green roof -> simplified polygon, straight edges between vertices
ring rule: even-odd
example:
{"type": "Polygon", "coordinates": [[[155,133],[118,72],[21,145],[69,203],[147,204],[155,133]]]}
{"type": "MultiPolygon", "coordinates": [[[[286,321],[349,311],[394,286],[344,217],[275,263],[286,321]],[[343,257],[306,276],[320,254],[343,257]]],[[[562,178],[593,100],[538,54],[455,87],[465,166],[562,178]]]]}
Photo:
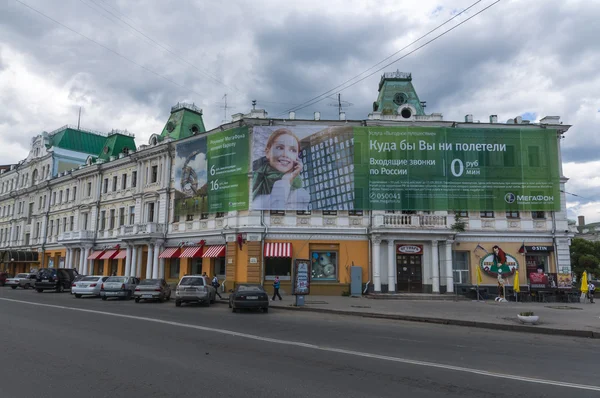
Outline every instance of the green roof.
{"type": "Polygon", "coordinates": [[[118,154],[122,152],[125,147],[130,151],[132,150],[136,150],[136,147],[134,139],[132,136],[126,135],[119,133],[115,133],[110,135],[106,138],[103,146],[101,150],[96,153],[100,159],[107,160],[112,156],[118,157],[118,154]]]}
{"type": "Polygon", "coordinates": [[[79,129],[69,127],[65,127],[51,136],[49,147],[57,147],[63,149],[95,155],[97,155],[102,149],[106,140],[106,137],[101,135],[79,129]]]}
{"type": "Polygon", "coordinates": [[[379,93],[377,101],[373,105],[374,110],[386,114],[397,114],[397,111],[400,106],[406,104],[412,105],[416,111],[416,115],[425,115],[424,109],[412,83],[412,77],[410,73],[398,72],[385,73],[381,78],[379,85],[379,93]]]}
{"type": "Polygon", "coordinates": [[[180,140],[206,131],[202,116],[202,110],[192,104],[182,103],[178,103],[176,106],[172,107],[170,116],[161,134],[161,141],[168,137],[174,140],[180,140]]]}

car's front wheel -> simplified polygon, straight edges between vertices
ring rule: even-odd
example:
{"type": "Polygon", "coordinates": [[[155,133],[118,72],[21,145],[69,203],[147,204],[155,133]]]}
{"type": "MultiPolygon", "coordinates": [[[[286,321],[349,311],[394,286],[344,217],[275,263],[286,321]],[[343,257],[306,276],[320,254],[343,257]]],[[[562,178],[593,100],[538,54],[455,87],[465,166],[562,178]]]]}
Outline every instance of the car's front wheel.
{"type": "Polygon", "coordinates": [[[17,287],[18,286],[11,286],[11,287],[14,291],[17,287]]]}
{"type": "Polygon", "coordinates": [[[175,303],[176,307],[180,307],[181,306],[181,302],[180,300],[176,300],[175,303]]]}
{"type": "Polygon", "coordinates": [[[36,289],[36,290],[38,293],[42,293],[43,291],[43,289],[38,289],[40,288],[36,289]]]}
{"type": "Polygon", "coordinates": [[[140,302],[140,298],[138,297],[135,298],[135,303],[139,303],[140,302]]]}
{"type": "Polygon", "coordinates": [[[107,298],[106,296],[102,296],[101,298],[104,302],[105,300],[106,302],[107,298]]]}
{"type": "Polygon", "coordinates": [[[77,298],[81,298],[83,296],[80,294],[75,294],[76,299],[77,298]]]}

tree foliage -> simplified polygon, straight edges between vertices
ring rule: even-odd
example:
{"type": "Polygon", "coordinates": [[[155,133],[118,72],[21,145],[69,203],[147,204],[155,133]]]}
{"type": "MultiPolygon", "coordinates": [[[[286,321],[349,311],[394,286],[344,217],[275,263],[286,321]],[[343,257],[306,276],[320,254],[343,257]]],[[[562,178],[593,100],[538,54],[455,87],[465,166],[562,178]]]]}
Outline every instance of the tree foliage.
{"type": "Polygon", "coordinates": [[[600,242],[593,242],[579,238],[573,238],[571,244],[570,251],[572,270],[579,278],[582,274],[583,270],[596,275],[600,274],[600,242]]]}

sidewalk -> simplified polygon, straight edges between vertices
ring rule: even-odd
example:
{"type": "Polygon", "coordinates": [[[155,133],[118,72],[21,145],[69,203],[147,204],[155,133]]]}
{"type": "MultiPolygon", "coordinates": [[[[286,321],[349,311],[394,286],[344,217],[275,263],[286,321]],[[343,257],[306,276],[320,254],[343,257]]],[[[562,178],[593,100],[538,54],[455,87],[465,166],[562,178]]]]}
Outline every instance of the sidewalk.
{"type": "Polygon", "coordinates": [[[509,302],[499,303],[492,300],[478,301],[379,300],[362,297],[324,296],[305,296],[305,307],[295,307],[295,296],[285,295],[283,301],[270,301],[270,307],[295,311],[307,311],[356,316],[454,325],[513,331],[595,338],[600,338],[600,304],[562,303],[521,303],[509,302]],[[541,317],[537,325],[529,325],[521,324],[516,315],[525,311],[532,311],[541,317]]]}

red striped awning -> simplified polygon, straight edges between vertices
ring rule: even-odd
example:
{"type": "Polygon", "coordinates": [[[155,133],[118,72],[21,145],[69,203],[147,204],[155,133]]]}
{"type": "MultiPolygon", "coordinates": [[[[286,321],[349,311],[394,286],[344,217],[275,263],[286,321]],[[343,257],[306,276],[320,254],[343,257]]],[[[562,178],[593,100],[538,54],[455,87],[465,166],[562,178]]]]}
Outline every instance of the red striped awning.
{"type": "Polygon", "coordinates": [[[186,247],[183,251],[179,256],[179,258],[192,258],[201,257],[202,255],[202,246],[193,246],[191,247],[186,247]]]}
{"type": "Polygon", "coordinates": [[[89,255],[87,259],[90,260],[95,260],[99,258],[104,252],[103,250],[97,250],[99,251],[94,251],[89,255]]]}
{"type": "Polygon", "coordinates": [[[216,245],[214,246],[209,246],[208,248],[202,256],[202,257],[207,258],[225,257],[225,245],[216,245]]]}
{"type": "Polygon", "coordinates": [[[99,259],[101,260],[108,259],[113,259],[116,254],[118,253],[118,250],[106,250],[99,259]]]}
{"type": "Polygon", "coordinates": [[[180,256],[181,250],[179,247],[173,247],[169,248],[166,248],[159,256],[159,258],[176,258],[180,256]]]}
{"type": "Polygon", "coordinates": [[[116,256],[113,257],[113,259],[125,259],[127,256],[127,251],[125,250],[119,250],[116,256]]]}
{"type": "Polygon", "coordinates": [[[292,257],[291,242],[272,242],[274,243],[268,242],[270,243],[265,243],[264,254],[265,257],[292,257]]]}

